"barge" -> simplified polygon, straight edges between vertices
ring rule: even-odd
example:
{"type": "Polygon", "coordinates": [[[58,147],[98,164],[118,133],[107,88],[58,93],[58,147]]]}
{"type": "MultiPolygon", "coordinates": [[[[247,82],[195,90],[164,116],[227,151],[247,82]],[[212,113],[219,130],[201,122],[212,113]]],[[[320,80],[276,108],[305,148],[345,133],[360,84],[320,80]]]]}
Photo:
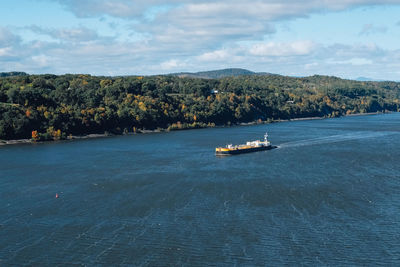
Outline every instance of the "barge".
{"type": "Polygon", "coordinates": [[[230,144],[225,147],[217,147],[216,150],[216,156],[232,155],[246,153],[273,149],[278,147],[277,146],[273,146],[268,140],[268,135],[266,132],[264,136],[264,141],[257,140],[255,141],[249,141],[245,143],[247,144],[234,145],[230,144]]]}

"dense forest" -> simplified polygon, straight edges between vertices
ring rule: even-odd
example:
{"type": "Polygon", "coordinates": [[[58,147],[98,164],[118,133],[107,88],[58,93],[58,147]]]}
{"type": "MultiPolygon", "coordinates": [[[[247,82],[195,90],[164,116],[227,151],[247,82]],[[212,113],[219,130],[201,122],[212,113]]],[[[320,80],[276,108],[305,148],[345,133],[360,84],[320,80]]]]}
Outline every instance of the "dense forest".
{"type": "Polygon", "coordinates": [[[67,138],[72,135],[82,135],[96,133],[108,133],[119,134],[131,132],[138,132],[144,129],[180,129],[235,124],[243,122],[264,121],[318,116],[325,117],[335,117],[347,114],[383,111],[400,111],[400,83],[390,82],[361,82],[325,76],[317,76],[298,78],[275,75],[245,75],[215,79],[207,79],[188,77],[181,77],[174,75],[114,77],[96,77],[88,75],[26,75],[16,73],[20,75],[6,75],[0,78],[0,140],[31,138],[38,141],[67,138]]]}

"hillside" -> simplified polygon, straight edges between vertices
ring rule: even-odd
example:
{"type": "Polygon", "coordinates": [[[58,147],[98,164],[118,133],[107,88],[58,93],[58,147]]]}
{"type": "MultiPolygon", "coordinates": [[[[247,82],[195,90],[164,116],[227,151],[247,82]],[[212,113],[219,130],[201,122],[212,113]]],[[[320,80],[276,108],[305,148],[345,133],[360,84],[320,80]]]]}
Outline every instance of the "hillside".
{"type": "Polygon", "coordinates": [[[36,75],[14,76],[0,78],[0,139],[11,139],[32,138],[39,141],[63,139],[70,135],[82,135],[107,132],[118,134],[140,131],[144,129],[179,129],[207,127],[258,121],[269,121],[308,117],[334,117],[349,114],[383,111],[400,111],[400,83],[392,82],[362,82],[317,75],[309,77],[299,78],[274,75],[238,75],[247,71],[235,69],[213,72],[205,72],[209,77],[221,75],[237,75],[215,79],[205,78],[180,77],[169,75],[160,76],[99,77],[87,75],[36,75]]]}

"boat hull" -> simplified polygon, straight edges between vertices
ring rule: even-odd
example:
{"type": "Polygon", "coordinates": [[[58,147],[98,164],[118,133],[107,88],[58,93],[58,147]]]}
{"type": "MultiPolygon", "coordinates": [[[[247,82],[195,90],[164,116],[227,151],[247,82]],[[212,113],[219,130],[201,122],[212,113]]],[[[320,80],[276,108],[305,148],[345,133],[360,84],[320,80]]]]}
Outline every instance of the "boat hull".
{"type": "Polygon", "coordinates": [[[276,146],[269,145],[271,146],[266,146],[254,147],[242,149],[231,149],[227,150],[227,149],[216,150],[216,155],[219,156],[224,156],[241,154],[254,152],[266,150],[270,150],[278,147],[276,146]]]}

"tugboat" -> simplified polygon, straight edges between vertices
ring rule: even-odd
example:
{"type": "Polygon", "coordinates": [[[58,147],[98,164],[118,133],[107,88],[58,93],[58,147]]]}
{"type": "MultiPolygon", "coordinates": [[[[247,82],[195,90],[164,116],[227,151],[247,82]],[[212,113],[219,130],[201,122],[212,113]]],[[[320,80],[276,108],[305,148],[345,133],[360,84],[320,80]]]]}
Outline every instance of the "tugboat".
{"type": "Polygon", "coordinates": [[[225,147],[217,147],[216,150],[216,155],[219,156],[228,155],[232,155],[246,153],[273,149],[278,147],[276,146],[272,146],[268,140],[268,135],[266,132],[264,136],[264,141],[257,140],[255,141],[249,141],[245,143],[247,144],[234,145],[230,144],[225,147]]]}

